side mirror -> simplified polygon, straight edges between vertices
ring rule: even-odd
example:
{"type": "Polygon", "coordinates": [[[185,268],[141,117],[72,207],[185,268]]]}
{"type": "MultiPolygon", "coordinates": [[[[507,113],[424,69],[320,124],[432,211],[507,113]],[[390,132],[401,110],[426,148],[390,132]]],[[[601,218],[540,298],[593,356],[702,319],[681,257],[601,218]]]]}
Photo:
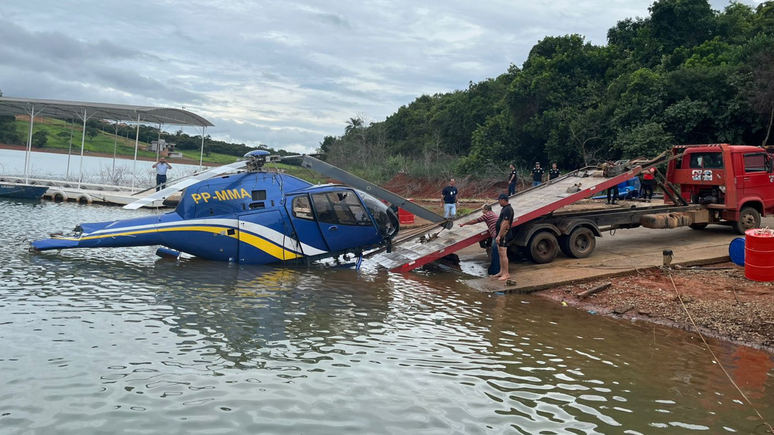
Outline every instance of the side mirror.
{"type": "Polygon", "coordinates": [[[770,156],[767,156],[766,159],[766,169],[767,173],[772,173],[774,169],[774,167],[772,159],[770,156]]]}

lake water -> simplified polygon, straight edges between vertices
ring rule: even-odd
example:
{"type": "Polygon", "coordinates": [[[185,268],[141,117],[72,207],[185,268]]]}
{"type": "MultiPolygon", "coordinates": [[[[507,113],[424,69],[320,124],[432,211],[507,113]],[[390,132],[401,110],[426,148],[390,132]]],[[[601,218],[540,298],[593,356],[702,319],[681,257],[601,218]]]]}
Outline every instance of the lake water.
{"type": "MultiPolygon", "coordinates": [[[[83,156],[83,181],[92,183],[118,185],[131,185],[133,173],[135,186],[151,186],[155,184],[155,169],[152,168],[153,162],[138,160],[135,167],[134,160],[117,158],[114,163],[112,158],[83,156]]],[[[77,180],[80,173],[81,158],[79,154],[69,156],[69,172],[68,168],[68,155],[42,152],[31,152],[30,165],[30,178],[49,179],[62,179],[77,180]]],[[[0,175],[23,176],[25,163],[25,151],[0,149],[0,175]]],[[[198,170],[200,166],[174,163],[168,174],[170,180],[189,175],[198,170]]]]}
{"type": "MultiPolygon", "coordinates": [[[[63,251],[59,253],[28,253],[26,241],[89,222],[137,216],[151,212],[62,203],[0,200],[0,219],[4,224],[0,257],[0,434],[197,434],[623,434],[766,433],[752,411],[741,399],[694,334],[664,327],[600,317],[530,296],[477,294],[461,282],[459,276],[442,272],[400,275],[374,270],[247,267],[195,260],[173,261],[154,257],[154,248],[63,251]]],[[[774,420],[774,360],[770,354],[713,340],[712,347],[766,419],[774,420]]]]}

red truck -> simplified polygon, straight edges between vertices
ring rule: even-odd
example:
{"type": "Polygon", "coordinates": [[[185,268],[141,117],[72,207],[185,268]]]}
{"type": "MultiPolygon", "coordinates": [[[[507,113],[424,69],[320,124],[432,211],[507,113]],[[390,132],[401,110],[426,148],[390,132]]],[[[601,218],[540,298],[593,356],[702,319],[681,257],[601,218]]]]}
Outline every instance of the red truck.
{"type": "Polygon", "coordinates": [[[630,208],[565,212],[559,210],[543,217],[517,226],[512,230],[515,234],[511,247],[519,249],[527,258],[537,263],[550,263],[560,251],[569,257],[582,258],[592,255],[596,244],[594,239],[609,230],[643,227],[657,229],[665,229],[686,226],[699,230],[711,224],[731,225],[738,234],[744,234],[745,230],[761,226],[761,217],[774,214],[774,158],[762,147],[722,144],[674,146],[671,151],[672,158],[667,165],[667,173],[660,184],[664,193],[665,205],[630,208]]]}
{"type": "MultiPolygon", "coordinates": [[[[706,220],[702,219],[696,220],[690,227],[701,230],[709,224],[720,223],[731,223],[736,232],[743,235],[745,230],[760,226],[762,216],[774,214],[774,179],[772,157],[761,147],[723,144],[697,145],[675,146],[672,150],[673,155],[684,154],[681,158],[670,161],[667,173],[667,181],[679,187],[680,196],[688,203],[704,205],[709,212],[706,220]]],[[[675,203],[666,195],[665,204],[675,203]]]]}

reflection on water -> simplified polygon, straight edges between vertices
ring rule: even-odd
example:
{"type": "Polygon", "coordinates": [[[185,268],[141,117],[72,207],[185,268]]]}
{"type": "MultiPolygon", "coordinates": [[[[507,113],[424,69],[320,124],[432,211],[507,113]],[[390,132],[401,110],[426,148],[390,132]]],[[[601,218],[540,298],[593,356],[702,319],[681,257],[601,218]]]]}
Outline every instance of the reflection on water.
{"type": "MultiPolygon", "coordinates": [[[[152,248],[76,251],[47,255],[27,253],[24,241],[77,223],[136,216],[140,213],[113,208],[65,204],[0,201],[0,219],[6,224],[0,254],[0,433],[439,433],[606,434],[765,433],[694,336],[680,331],[601,318],[526,296],[483,295],[472,292],[453,275],[415,273],[404,276],[379,271],[329,270],[247,267],[193,260],[178,262],[154,258],[152,248]]],[[[772,418],[772,358],[765,353],[718,342],[712,344],[765,417],[772,418]]]]}

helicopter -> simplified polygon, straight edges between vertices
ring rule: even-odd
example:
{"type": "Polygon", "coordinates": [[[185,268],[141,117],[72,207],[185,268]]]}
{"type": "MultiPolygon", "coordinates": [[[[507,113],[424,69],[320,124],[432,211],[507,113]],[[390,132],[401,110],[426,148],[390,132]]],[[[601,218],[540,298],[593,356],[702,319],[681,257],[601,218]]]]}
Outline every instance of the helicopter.
{"type": "Polygon", "coordinates": [[[108,222],[84,223],[77,226],[70,235],[55,235],[30,243],[34,251],[88,248],[126,247],[160,245],[158,256],[179,256],[182,252],[203,259],[244,264],[305,263],[346,254],[361,254],[366,250],[387,246],[398,233],[400,225],[396,213],[382,201],[360,190],[341,184],[314,185],[294,176],[264,169],[269,153],[263,149],[245,153],[244,160],[209,170],[129,204],[123,208],[135,209],[154,203],[182,190],[181,198],[174,211],[162,214],[108,222]]]}

